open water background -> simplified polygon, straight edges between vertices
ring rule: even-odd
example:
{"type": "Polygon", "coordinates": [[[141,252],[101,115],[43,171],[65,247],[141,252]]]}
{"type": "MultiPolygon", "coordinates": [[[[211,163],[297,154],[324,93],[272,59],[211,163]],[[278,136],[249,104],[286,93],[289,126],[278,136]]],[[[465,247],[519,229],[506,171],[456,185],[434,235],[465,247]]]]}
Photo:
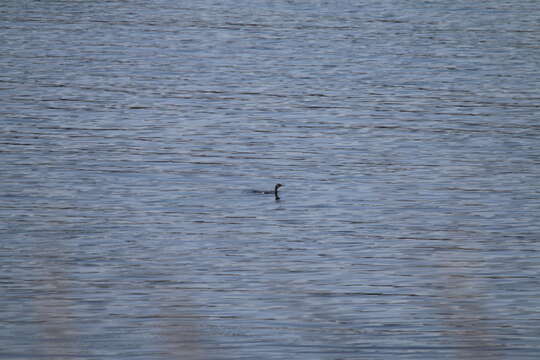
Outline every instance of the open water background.
{"type": "Polygon", "coordinates": [[[5,0],[0,7],[0,359],[262,359],[538,359],[540,355],[540,3],[536,1],[366,1],[157,1],[5,0]],[[249,192],[253,189],[272,189],[276,182],[282,182],[281,201],[249,192]]]}

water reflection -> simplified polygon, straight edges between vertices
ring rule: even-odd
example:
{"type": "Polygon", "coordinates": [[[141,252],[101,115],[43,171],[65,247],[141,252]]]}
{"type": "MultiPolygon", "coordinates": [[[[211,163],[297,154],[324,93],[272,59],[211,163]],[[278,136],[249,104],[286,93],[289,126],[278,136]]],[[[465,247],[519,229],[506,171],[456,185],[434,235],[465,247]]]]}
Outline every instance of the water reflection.
{"type": "Polygon", "coordinates": [[[505,327],[493,306],[493,291],[489,285],[489,278],[477,273],[482,268],[480,264],[482,261],[461,258],[458,252],[475,250],[473,249],[444,249],[445,255],[439,256],[440,268],[435,288],[439,289],[438,295],[431,304],[438,318],[442,321],[440,333],[456,351],[456,357],[464,359],[484,358],[495,359],[503,357],[505,347],[502,338],[501,330],[505,327]]]}

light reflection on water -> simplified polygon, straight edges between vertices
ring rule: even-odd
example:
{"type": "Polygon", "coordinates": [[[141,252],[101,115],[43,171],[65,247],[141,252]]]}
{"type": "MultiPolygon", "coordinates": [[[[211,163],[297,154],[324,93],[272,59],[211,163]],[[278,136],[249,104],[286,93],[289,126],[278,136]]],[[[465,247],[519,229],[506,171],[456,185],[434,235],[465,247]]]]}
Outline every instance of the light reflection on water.
{"type": "Polygon", "coordinates": [[[2,256],[0,356],[7,359],[26,358],[83,359],[97,358],[264,359],[330,359],[535,358],[538,352],[539,281],[539,202],[538,98],[536,3],[512,2],[512,6],[457,3],[453,5],[372,3],[306,6],[299,3],[252,4],[242,7],[206,2],[179,6],[174,2],[41,2],[7,2],[2,16],[3,45],[1,163],[1,251],[2,256]],[[282,182],[281,201],[249,190],[270,189],[282,182]]]}

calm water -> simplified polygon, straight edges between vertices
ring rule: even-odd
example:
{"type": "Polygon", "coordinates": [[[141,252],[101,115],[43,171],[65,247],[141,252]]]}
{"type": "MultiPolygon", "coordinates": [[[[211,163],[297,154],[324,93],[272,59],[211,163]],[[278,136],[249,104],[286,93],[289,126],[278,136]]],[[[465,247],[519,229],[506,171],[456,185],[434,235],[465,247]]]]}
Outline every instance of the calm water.
{"type": "Polygon", "coordinates": [[[540,6],[537,1],[153,1],[6,1],[0,7],[0,322],[0,359],[263,359],[537,359],[540,355],[540,6]],[[284,183],[279,203],[270,195],[253,194],[250,189],[271,190],[276,182],[284,183]]]}

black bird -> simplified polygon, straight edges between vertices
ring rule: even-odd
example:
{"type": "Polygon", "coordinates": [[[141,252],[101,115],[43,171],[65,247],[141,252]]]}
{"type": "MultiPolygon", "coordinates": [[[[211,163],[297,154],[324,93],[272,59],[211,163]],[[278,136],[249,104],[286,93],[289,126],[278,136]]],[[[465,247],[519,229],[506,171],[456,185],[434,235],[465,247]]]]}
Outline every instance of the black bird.
{"type": "Polygon", "coordinates": [[[278,194],[278,189],[283,186],[283,185],[279,183],[275,185],[274,193],[276,201],[277,200],[281,199],[280,198],[278,194]]]}
{"type": "Polygon", "coordinates": [[[279,200],[280,198],[278,194],[278,189],[283,186],[283,185],[279,183],[275,185],[274,191],[254,191],[255,193],[264,194],[274,194],[276,200],[279,200]]]}

